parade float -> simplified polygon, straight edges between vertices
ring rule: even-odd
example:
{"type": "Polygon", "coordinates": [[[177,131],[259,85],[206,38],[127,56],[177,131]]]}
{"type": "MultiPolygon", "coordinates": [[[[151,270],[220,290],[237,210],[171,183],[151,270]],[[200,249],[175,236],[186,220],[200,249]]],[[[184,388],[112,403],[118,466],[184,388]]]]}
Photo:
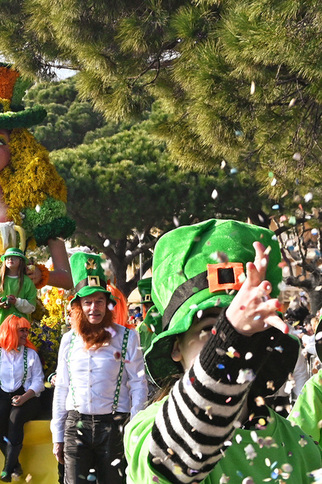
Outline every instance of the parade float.
{"type": "MultiPolygon", "coordinates": [[[[10,247],[18,247],[28,256],[28,251],[47,245],[55,251],[60,261],[60,268],[69,263],[67,256],[60,256],[62,240],[71,236],[75,228],[75,223],[66,214],[67,190],[64,182],[49,159],[49,154],[46,148],[39,143],[28,129],[42,121],[46,115],[46,111],[38,105],[24,110],[22,99],[26,91],[31,85],[30,81],[23,79],[14,67],[5,63],[0,63],[0,256],[10,247]]],[[[46,377],[55,369],[60,338],[65,324],[69,293],[55,287],[47,287],[50,271],[44,264],[39,264],[38,269],[41,273],[41,279],[36,288],[43,288],[40,293],[36,311],[32,316],[31,338],[38,349],[46,377]]],[[[50,409],[50,396],[45,401],[44,415],[39,415],[40,420],[28,422],[25,426],[25,434],[21,462],[24,472],[17,482],[30,481],[43,484],[56,484],[58,480],[57,473],[57,464],[52,454],[51,436],[49,427],[50,409]]],[[[29,270],[34,270],[36,266],[32,263],[29,270]]],[[[0,465],[3,465],[3,457],[1,453],[0,465]]]]}

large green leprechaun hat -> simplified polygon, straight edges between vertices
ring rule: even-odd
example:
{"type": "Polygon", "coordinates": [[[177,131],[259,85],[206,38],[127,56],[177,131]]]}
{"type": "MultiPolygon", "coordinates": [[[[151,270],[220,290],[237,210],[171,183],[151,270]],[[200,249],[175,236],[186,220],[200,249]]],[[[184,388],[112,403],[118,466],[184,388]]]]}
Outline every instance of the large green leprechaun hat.
{"type": "Polygon", "coordinates": [[[28,128],[41,122],[46,116],[46,110],[40,106],[35,106],[30,108],[24,109],[22,102],[23,97],[27,88],[31,85],[30,81],[22,78],[17,70],[9,64],[4,63],[0,63],[0,129],[6,129],[10,130],[14,128],[28,128]]]}
{"type": "Polygon", "coordinates": [[[218,220],[213,219],[193,225],[180,227],[162,236],[156,245],[153,258],[152,300],[162,316],[162,332],[154,338],[145,355],[146,364],[153,379],[157,381],[165,377],[178,372],[178,364],[172,361],[171,354],[175,336],[188,330],[196,313],[213,307],[228,307],[245,279],[246,263],[254,260],[255,255],[254,242],[259,241],[270,250],[266,277],[272,285],[271,297],[276,297],[279,292],[278,286],[282,278],[282,274],[279,264],[281,260],[279,245],[274,233],[266,228],[231,220],[218,220]]]}
{"type": "Polygon", "coordinates": [[[71,302],[75,300],[78,297],[88,296],[96,292],[102,292],[107,294],[111,300],[112,304],[116,305],[110,293],[106,288],[107,281],[101,264],[102,260],[101,255],[92,254],[81,252],[75,252],[70,258],[70,263],[74,287],[75,289],[75,296],[71,302]]]}

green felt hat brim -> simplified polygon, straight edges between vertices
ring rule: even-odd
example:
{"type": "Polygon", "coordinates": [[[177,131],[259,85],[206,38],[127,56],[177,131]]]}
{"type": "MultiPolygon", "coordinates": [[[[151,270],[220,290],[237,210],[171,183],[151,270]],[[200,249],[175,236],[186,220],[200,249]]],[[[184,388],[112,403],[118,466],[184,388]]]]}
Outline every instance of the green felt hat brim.
{"type": "Polygon", "coordinates": [[[8,253],[10,254],[5,254],[1,256],[1,261],[4,262],[6,258],[8,258],[12,256],[17,257],[24,259],[24,260],[27,264],[29,262],[28,258],[23,255],[24,254],[14,253],[8,253]]]}
{"type": "Polygon", "coordinates": [[[35,107],[25,109],[25,110],[14,112],[16,111],[8,111],[0,114],[0,129],[6,129],[10,130],[16,128],[29,128],[33,126],[38,124],[43,121],[47,114],[46,110],[40,106],[33,106],[35,107]]]}
{"type": "Polygon", "coordinates": [[[212,308],[223,308],[228,307],[236,294],[228,294],[224,292],[214,294],[209,292],[208,287],[190,297],[177,311],[171,320],[169,327],[154,338],[150,346],[145,353],[144,357],[149,374],[157,384],[169,375],[182,372],[182,368],[180,364],[173,361],[171,357],[172,350],[175,339],[178,334],[186,332],[190,327],[197,312],[212,308]]]}
{"type": "Polygon", "coordinates": [[[71,301],[71,304],[76,298],[81,297],[85,297],[93,294],[97,292],[101,292],[107,294],[110,299],[112,304],[115,305],[116,303],[113,298],[110,292],[102,287],[103,286],[84,286],[76,293],[74,297],[71,301]]]}

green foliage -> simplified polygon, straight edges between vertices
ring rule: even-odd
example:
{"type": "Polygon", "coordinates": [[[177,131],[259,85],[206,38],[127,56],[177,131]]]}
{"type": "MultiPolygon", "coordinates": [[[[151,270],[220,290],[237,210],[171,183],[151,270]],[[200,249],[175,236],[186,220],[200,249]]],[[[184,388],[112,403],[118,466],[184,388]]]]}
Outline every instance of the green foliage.
{"type": "MultiPolygon", "coordinates": [[[[99,251],[104,252],[111,261],[118,286],[128,295],[135,286],[135,279],[126,282],[126,268],[142,253],[148,269],[151,263],[151,249],[156,241],[156,232],[162,233],[175,227],[177,223],[188,224],[211,217],[221,217],[245,219],[249,217],[258,222],[261,211],[261,201],[257,195],[257,188],[250,179],[241,174],[231,174],[228,167],[205,175],[195,172],[185,172],[169,161],[165,146],[152,137],[149,130],[152,123],[150,119],[107,138],[98,139],[88,146],[84,144],[74,149],[66,149],[53,152],[51,158],[60,174],[65,179],[68,189],[68,213],[76,220],[77,226],[76,238],[79,243],[89,245],[99,251]]],[[[151,117],[155,119],[164,116],[156,109],[151,117]]]]}
{"type": "MultiPolygon", "coordinates": [[[[64,81],[58,82],[47,82],[38,84],[28,91],[25,97],[25,104],[28,108],[34,105],[42,105],[47,110],[47,116],[42,124],[34,127],[33,132],[37,139],[50,151],[67,147],[73,147],[83,143],[85,135],[90,132],[102,127],[105,123],[102,115],[93,111],[91,104],[87,101],[80,101],[74,77],[64,81]]],[[[113,135],[116,131],[116,123],[113,123],[114,130],[113,135]]]]}
{"type": "MultiPolygon", "coordinates": [[[[297,190],[304,193],[318,185],[321,178],[321,33],[322,5],[320,1],[278,0],[228,0],[224,2],[205,0],[192,1],[180,0],[113,2],[98,1],[93,4],[80,0],[14,0],[10,2],[2,1],[3,11],[0,21],[1,51],[29,74],[51,75],[54,61],[67,61],[81,71],[77,81],[82,99],[93,101],[95,108],[116,121],[139,116],[151,103],[152,98],[158,98],[169,117],[155,126],[155,132],[165,140],[174,160],[184,166],[205,171],[219,165],[222,159],[254,176],[270,199],[278,199],[287,190],[292,191],[297,177],[297,190]],[[267,174],[271,170],[278,182],[272,187],[267,174]],[[292,158],[295,153],[301,154],[300,160],[292,158]]],[[[79,115],[87,123],[89,115],[85,105],[79,115]]]]}

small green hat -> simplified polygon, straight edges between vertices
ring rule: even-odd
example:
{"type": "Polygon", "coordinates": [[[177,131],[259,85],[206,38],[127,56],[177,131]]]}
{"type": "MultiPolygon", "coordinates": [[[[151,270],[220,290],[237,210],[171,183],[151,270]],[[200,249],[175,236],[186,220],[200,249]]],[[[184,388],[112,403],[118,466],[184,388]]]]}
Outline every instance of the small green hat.
{"type": "Polygon", "coordinates": [[[151,292],[152,288],[152,277],[147,277],[149,278],[145,278],[138,281],[138,289],[141,296],[141,304],[148,303],[152,302],[151,292]]]}
{"type": "Polygon", "coordinates": [[[8,248],[5,253],[1,257],[1,261],[4,262],[6,258],[11,257],[9,256],[14,256],[22,258],[27,263],[29,262],[27,257],[24,254],[19,248],[8,248]]]}
{"type": "Polygon", "coordinates": [[[23,79],[15,68],[9,64],[5,63],[0,63],[0,129],[6,129],[10,130],[14,128],[28,128],[41,122],[47,115],[46,110],[40,106],[32,106],[34,107],[24,109],[22,103],[22,99],[25,93],[26,89],[30,87],[31,83],[29,79],[23,79]]]}
{"type": "Polygon", "coordinates": [[[78,297],[88,296],[96,292],[102,292],[108,294],[114,305],[115,303],[110,292],[106,288],[107,280],[101,265],[102,259],[100,255],[81,252],[75,252],[70,258],[70,263],[74,287],[76,293],[71,302],[75,300],[78,297]]]}
{"type": "Polygon", "coordinates": [[[254,242],[259,241],[270,250],[266,277],[272,285],[271,297],[276,297],[279,293],[279,284],[283,278],[280,266],[281,256],[279,245],[274,232],[262,227],[232,220],[218,220],[213,219],[193,225],[180,227],[162,236],[156,245],[153,258],[152,300],[162,315],[162,332],[154,338],[145,355],[146,364],[153,379],[158,380],[178,372],[178,365],[171,359],[171,352],[176,335],[188,330],[197,311],[215,307],[228,307],[245,278],[246,264],[253,261],[255,256],[254,242]]]}

